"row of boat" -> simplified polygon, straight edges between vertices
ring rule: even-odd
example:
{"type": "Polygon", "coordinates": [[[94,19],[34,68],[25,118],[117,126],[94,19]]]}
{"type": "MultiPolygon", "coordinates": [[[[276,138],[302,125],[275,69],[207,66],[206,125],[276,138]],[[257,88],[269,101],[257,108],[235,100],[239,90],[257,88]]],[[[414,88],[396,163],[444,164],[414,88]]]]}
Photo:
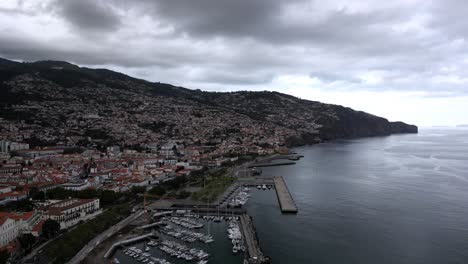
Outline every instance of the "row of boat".
{"type": "Polygon", "coordinates": [[[197,259],[201,261],[197,262],[200,264],[204,264],[208,262],[206,259],[210,256],[209,255],[208,253],[200,249],[193,248],[189,248],[186,246],[174,241],[167,240],[163,240],[158,246],[160,250],[172,256],[173,257],[184,259],[188,261],[195,260],[197,259]]]}
{"type": "Polygon", "coordinates": [[[203,220],[204,219],[208,221],[219,222],[225,221],[229,221],[233,219],[237,219],[240,217],[236,216],[213,216],[209,215],[211,216],[203,216],[203,220]]]}
{"type": "MultiPolygon", "coordinates": [[[[184,217],[185,219],[189,219],[190,221],[190,218],[201,219],[208,221],[218,222],[235,220],[239,220],[239,217],[237,216],[223,216],[209,215],[189,214],[185,214],[184,217]]],[[[171,218],[175,218],[178,219],[181,217],[165,217],[160,220],[167,221],[171,218]]],[[[193,220],[193,221],[197,222],[194,220],[193,220]]]]}
{"type": "Polygon", "coordinates": [[[208,221],[221,222],[223,220],[227,219],[227,217],[218,216],[208,215],[190,214],[185,214],[184,217],[187,218],[203,219],[208,221]]]}
{"type": "Polygon", "coordinates": [[[229,223],[229,227],[227,230],[228,234],[228,238],[231,239],[232,245],[233,245],[232,252],[235,254],[239,252],[240,251],[245,251],[245,248],[243,240],[238,221],[230,221],[229,223]]]}
{"type": "Polygon", "coordinates": [[[245,188],[244,191],[241,191],[237,193],[236,194],[229,202],[228,205],[231,207],[239,207],[243,205],[247,202],[250,197],[250,194],[246,191],[248,191],[248,188],[245,188]]]}
{"type": "Polygon", "coordinates": [[[179,225],[183,227],[192,229],[201,228],[205,225],[204,224],[197,221],[189,218],[187,217],[163,217],[162,220],[165,221],[169,221],[175,224],[179,225]]]}
{"type": "Polygon", "coordinates": [[[141,250],[135,247],[131,247],[123,250],[123,253],[128,256],[133,258],[143,263],[152,264],[171,264],[171,262],[161,258],[152,257],[150,253],[144,252],[141,250]]]}
{"type": "Polygon", "coordinates": [[[169,224],[159,230],[162,232],[162,233],[187,242],[192,243],[198,240],[202,242],[207,244],[213,242],[214,242],[214,240],[212,236],[201,233],[174,227],[169,224]]]}
{"type": "Polygon", "coordinates": [[[265,184],[261,185],[257,185],[257,189],[260,189],[258,190],[263,189],[261,190],[271,189],[271,187],[269,184],[268,186],[265,184]]]}

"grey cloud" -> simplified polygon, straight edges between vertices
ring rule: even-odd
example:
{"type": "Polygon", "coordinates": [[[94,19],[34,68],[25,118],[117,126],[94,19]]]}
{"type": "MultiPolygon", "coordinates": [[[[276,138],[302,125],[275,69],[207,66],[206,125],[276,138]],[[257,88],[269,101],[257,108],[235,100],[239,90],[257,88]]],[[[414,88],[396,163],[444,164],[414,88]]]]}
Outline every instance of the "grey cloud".
{"type": "Polygon", "coordinates": [[[466,18],[466,13],[468,9],[468,2],[463,0],[445,0],[443,1],[437,1],[433,2],[430,8],[433,14],[439,14],[430,18],[429,25],[434,28],[444,30],[444,32],[453,38],[461,38],[468,39],[468,31],[466,30],[468,26],[468,22],[466,18]]]}
{"type": "Polygon", "coordinates": [[[155,20],[163,20],[173,25],[179,31],[197,37],[208,38],[223,37],[235,39],[249,38],[258,40],[267,43],[282,44],[319,45],[342,49],[345,42],[348,49],[361,49],[372,53],[383,52],[387,53],[396,49],[383,49],[382,46],[372,45],[385,43],[389,46],[393,45],[399,50],[410,48],[404,40],[396,41],[389,36],[389,32],[382,31],[378,26],[385,23],[391,23],[408,15],[408,11],[395,8],[383,11],[367,12],[351,12],[345,8],[330,11],[323,18],[316,20],[312,19],[321,12],[313,8],[308,9],[309,19],[305,19],[299,23],[290,21],[284,17],[284,10],[289,6],[294,4],[299,5],[304,4],[307,9],[306,3],[315,1],[296,0],[292,1],[266,0],[240,0],[236,1],[224,0],[175,1],[161,0],[163,1],[148,1],[144,7],[145,12],[153,16],[155,20]],[[373,51],[372,47],[380,47],[373,51]]]}
{"type": "Polygon", "coordinates": [[[352,76],[348,74],[346,74],[334,73],[333,71],[329,71],[325,72],[318,71],[316,72],[310,72],[310,77],[315,77],[319,79],[324,82],[333,82],[342,81],[352,83],[360,83],[363,81],[360,79],[352,76]]]}
{"type": "Polygon", "coordinates": [[[154,12],[155,19],[164,19],[175,25],[178,30],[197,35],[221,36],[229,34],[240,37],[245,37],[255,32],[255,28],[261,28],[267,22],[274,22],[273,18],[280,13],[283,1],[277,0],[254,0],[256,1],[242,0],[235,1],[227,0],[220,0],[216,1],[210,0],[188,1],[177,1],[164,0],[160,1],[146,1],[147,5],[152,7],[151,11],[154,12]]]}
{"type": "Polygon", "coordinates": [[[54,3],[59,14],[74,27],[80,30],[93,32],[112,31],[116,30],[121,23],[119,15],[115,13],[115,10],[109,5],[107,1],[99,0],[59,0],[54,3]]]}
{"type": "Polygon", "coordinates": [[[65,47],[58,48],[39,42],[30,40],[26,38],[16,36],[14,37],[5,38],[0,41],[0,56],[12,59],[16,59],[26,61],[49,60],[62,60],[80,64],[91,65],[99,65],[108,64],[119,65],[125,67],[145,67],[149,66],[170,67],[176,67],[176,62],[167,62],[153,58],[148,58],[134,57],[129,54],[122,51],[120,55],[116,57],[116,50],[112,50],[104,48],[97,49],[75,43],[63,43],[65,47]]]}
{"type": "Polygon", "coordinates": [[[259,73],[258,72],[250,74],[237,73],[233,73],[214,71],[209,72],[202,72],[199,76],[194,78],[194,81],[199,81],[205,83],[212,83],[234,85],[248,85],[263,84],[271,82],[273,76],[269,74],[259,73]]]}
{"type": "MultiPolygon", "coordinates": [[[[461,56],[468,53],[468,47],[463,41],[455,47],[450,44],[457,39],[466,39],[468,24],[465,20],[463,11],[468,7],[463,1],[422,1],[410,7],[405,4],[396,4],[390,8],[380,8],[380,4],[369,1],[368,6],[376,8],[353,9],[353,1],[349,2],[348,7],[338,6],[326,9],[319,8],[325,3],[319,1],[295,0],[291,1],[275,0],[199,0],[193,1],[163,0],[142,0],[138,1],[116,0],[50,0],[50,9],[54,15],[73,27],[61,39],[50,32],[37,32],[38,36],[54,35],[51,40],[3,29],[1,25],[2,19],[16,12],[27,17],[29,10],[4,10],[0,4],[0,55],[15,59],[32,60],[50,59],[66,60],[85,65],[104,65],[143,76],[150,79],[176,83],[204,84],[242,86],[268,85],[277,76],[293,74],[315,77],[330,85],[337,81],[352,89],[385,90],[417,90],[465,93],[468,88],[462,85],[446,83],[436,84],[431,81],[432,76],[445,74],[439,70],[446,65],[456,65],[459,69],[453,74],[462,77],[468,76],[461,56]],[[368,71],[380,71],[383,75],[383,84],[375,85],[366,84],[355,74],[368,71]],[[407,22],[418,16],[428,17],[421,29],[394,31],[393,26],[407,22]],[[303,14],[299,18],[286,12],[294,6],[303,14]],[[148,18],[141,25],[139,18],[148,18]]],[[[37,13],[30,16],[41,16],[37,13]]]]}

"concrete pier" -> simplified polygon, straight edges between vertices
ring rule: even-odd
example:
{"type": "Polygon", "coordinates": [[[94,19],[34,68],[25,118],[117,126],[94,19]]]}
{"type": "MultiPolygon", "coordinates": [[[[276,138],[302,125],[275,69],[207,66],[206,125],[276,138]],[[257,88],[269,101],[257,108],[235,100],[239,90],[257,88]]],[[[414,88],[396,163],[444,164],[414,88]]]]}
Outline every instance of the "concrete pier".
{"type": "Polygon", "coordinates": [[[263,176],[256,176],[258,177],[239,178],[238,179],[238,184],[243,186],[256,187],[256,186],[265,184],[267,186],[272,186],[274,185],[274,181],[273,177],[263,176]]]}
{"type": "Polygon", "coordinates": [[[283,177],[279,176],[275,177],[274,178],[274,182],[277,195],[280,206],[282,212],[287,213],[297,213],[298,211],[297,207],[289,191],[285,182],[284,181],[283,177]]]}
{"type": "Polygon", "coordinates": [[[125,246],[125,245],[134,243],[147,239],[151,237],[157,237],[154,233],[150,233],[148,234],[147,234],[133,238],[118,242],[112,245],[110,249],[108,250],[104,256],[104,258],[108,258],[107,259],[113,256],[114,252],[120,247],[125,246]]]}
{"type": "Polygon", "coordinates": [[[198,205],[194,206],[188,207],[190,206],[180,207],[156,207],[152,208],[153,212],[157,212],[164,211],[171,212],[166,214],[172,215],[195,214],[216,215],[223,216],[238,215],[246,213],[245,209],[239,208],[223,208],[215,206],[209,206],[202,207],[198,205]]]}
{"type": "Polygon", "coordinates": [[[250,217],[246,213],[240,216],[241,227],[241,231],[245,242],[246,247],[247,259],[247,263],[252,264],[266,263],[266,259],[261,250],[253,224],[250,217]]]}
{"type": "Polygon", "coordinates": [[[248,166],[248,168],[268,167],[278,166],[291,165],[297,164],[295,162],[291,161],[282,161],[284,162],[279,162],[271,163],[273,162],[261,163],[255,163],[251,165],[248,166]]]}

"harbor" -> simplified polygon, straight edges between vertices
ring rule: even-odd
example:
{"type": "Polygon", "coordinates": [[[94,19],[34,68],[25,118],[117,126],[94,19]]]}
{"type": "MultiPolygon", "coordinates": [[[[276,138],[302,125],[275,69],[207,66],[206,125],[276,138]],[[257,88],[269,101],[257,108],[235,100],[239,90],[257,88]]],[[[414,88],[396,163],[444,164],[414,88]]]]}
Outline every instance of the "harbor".
{"type": "MultiPolygon", "coordinates": [[[[133,225],[129,235],[117,236],[123,238],[115,240],[102,257],[114,263],[134,264],[138,263],[153,264],[173,264],[192,263],[196,264],[217,263],[240,263],[251,264],[270,263],[269,258],[264,255],[261,249],[252,219],[241,206],[248,202],[251,191],[263,191],[239,185],[230,197],[230,203],[223,208],[210,206],[206,207],[192,206],[179,207],[175,206],[165,208],[161,207],[154,207],[147,212],[150,218],[141,216],[133,225]],[[234,200],[237,208],[232,208],[234,200]]],[[[269,190],[264,184],[264,190],[269,190]]]]}
{"type": "MultiPolygon", "coordinates": [[[[100,251],[105,253],[94,253],[97,258],[102,257],[115,263],[134,264],[138,263],[153,264],[173,264],[192,263],[196,264],[219,263],[233,264],[237,263],[252,264],[271,263],[270,258],[263,253],[253,220],[246,210],[245,206],[253,194],[271,191],[275,191],[278,202],[278,207],[282,213],[297,213],[298,209],[283,177],[279,176],[261,176],[253,173],[247,177],[237,177],[235,182],[221,195],[212,203],[203,204],[186,202],[180,203],[168,201],[154,202],[146,207],[146,212],[133,222],[124,233],[119,233],[111,238],[107,245],[101,247],[100,251]]],[[[94,263],[96,259],[83,263],[94,263]]],[[[248,169],[253,172],[259,169],[248,169]]]]}
{"type": "MultiPolygon", "coordinates": [[[[106,262],[128,264],[136,264],[140,263],[151,264],[177,264],[188,263],[199,264],[214,263],[241,264],[245,256],[245,246],[243,240],[243,235],[239,236],[234,223],[240,223],[239,216],[225,216],[209,215],[187,214],[182,215],[174,213],[172,214],[152,219],[156,225],[155,225],[151,236],[143,236],[135,234],[135,239],[130,238],[125,238],[121,241],[114,243],[102,263],[106,262]]],[[[137,225],[134,230],[140,230],[137,225]]],[[[94,263],[90,261],[84,263],[94,263]]]]}

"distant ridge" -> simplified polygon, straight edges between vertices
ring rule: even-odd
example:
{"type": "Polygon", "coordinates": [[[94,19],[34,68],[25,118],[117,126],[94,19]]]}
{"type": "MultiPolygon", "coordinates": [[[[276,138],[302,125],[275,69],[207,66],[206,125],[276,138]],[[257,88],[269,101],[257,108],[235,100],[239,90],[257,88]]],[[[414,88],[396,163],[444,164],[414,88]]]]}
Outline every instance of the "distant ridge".
{"type": "Polygon", "coordinates": [[[258,146],[276,144],[291,146],[316,143],[335,139],[379,136],[400,133],[418,133],[418,127],[401,122],[389,122],[387,119],[341,106],[300,99],[293,96],[276,92],[261,91],[257,92],[242,91],[236,92],[208,92],[183,88],[164,83],[150,82],[105,69],[93,69],[82,67],[63,61],[43,61],[23,63],[0,59],[0,117],[15,122],[22,120],[37,138],[44,139],[54,142],[79,141],[98,138],[101,142],[135,144],[167,138],[187,138],[195,142],[207,139],[208,143],[213,142],[250,140],[258,146]],[[86,117],[90,114],[100,117],[99,121],[89,121],[86,117]]]}

